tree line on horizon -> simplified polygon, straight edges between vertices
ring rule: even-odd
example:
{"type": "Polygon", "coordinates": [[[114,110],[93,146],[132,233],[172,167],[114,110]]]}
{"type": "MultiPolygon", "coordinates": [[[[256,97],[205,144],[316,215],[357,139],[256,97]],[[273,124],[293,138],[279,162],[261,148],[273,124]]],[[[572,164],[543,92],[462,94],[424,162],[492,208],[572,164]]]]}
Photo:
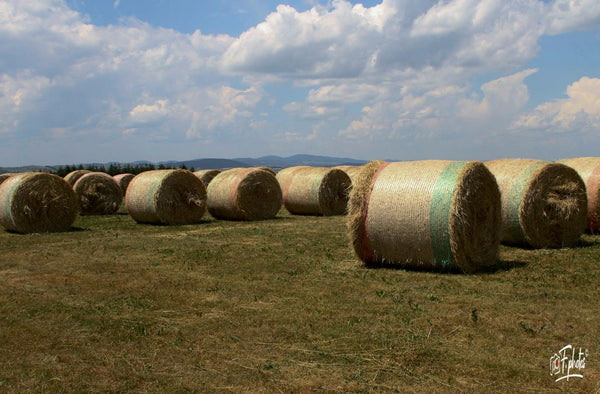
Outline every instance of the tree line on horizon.
{"type": "Polygon", "coordinates": [[[81,170],[86,170],[94,172],[103,172],[112,176],[125,173],[130,173],[136,175],[142,172],[159,169],[187,169],[193,172],[194,168],[193,167],[189,168],[183,164],[178,167],[170,166],[161,163],[157,166],[151,163],[139,164],[135,165],[129,164],[111,164],[107,167],[103,165],[96,165],[92,164],[88,165],[69,165],[58,167],[56,170],[56,175],[63,177],[72,171],[81,170]]]}

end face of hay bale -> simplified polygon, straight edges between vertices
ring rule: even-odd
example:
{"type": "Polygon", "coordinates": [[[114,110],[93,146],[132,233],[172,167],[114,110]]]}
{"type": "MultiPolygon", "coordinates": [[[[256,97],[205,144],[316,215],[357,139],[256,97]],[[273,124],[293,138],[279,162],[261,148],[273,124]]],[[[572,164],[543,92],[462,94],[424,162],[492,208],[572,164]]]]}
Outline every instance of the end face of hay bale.
{"type": "Polygon", "coordinates": [[[128,173],[124,173],[122,174],[118,174],[113,176],[113,178],[117,184],[118,184],[122,191],[122,196],[124,197],[126,193],[128,185],[135,176],[135,175],[128,173]]]}
{"type": "Polygon", "coordinates": [[[576,170],[586,185],[588,204],[588,213],[586,229],[592,233],[596,233],[600,231],[600,157],[577,157],[579,158],[564,159],[557,162],[564,164],[576,170]]]}
{"type": "Polygon", "coordinates": [[[238,168],[222,172],[213,179],[208,188],[208,210],[212,216],[219,219],[242,220],[262,220],[274,218],[282,207],[282,195],[280,186],[273,172],[257,168],[238,168]]]}
{"type": "Polygon", "coordinates": [[[496,263],[500,236],[500,193],[494,178],[481,162],[455,162],[432,160],[430,161],[387,163],[378,161],[367,164],[358,176],[350,197],[348,225],[353,248],[361,260],[368,264],[390,264],[406,268],[445,270],[459,270],[465,272],[473,272],[496,263]]]}
{"type": "Polygon", "coordinates": [[[91,172],[81,176],[77,181],[73,187],[79,203],[81,215],[106,215],[115,213],[121,205],[123,198],[122,189],[111,176],[105,173],[97,172],[91,172]]]}
{"type": "Polygon", "coordinates": [[[139,223],[163,224],[168,225],[179,225],[199,223],[206,211],[206,189],[201,180],[188,170],[154,170],[138,174],[131,182],[128,188],[125,199],[129,215],[139,223]]]}
{"type": "Polygon", "coordinates": [[[11,177],[0,185],[0,203],[5,208],[0,211],[0,223],[8,230],[23,233],[58,232],[68,230],[74,222],[78,213],[78,202],[72,187],[62,178],[52,174],[44,173],[22,173],[11,177]]]}
{"type": "Polygon", "coordinates": [[[350,179],[346,173],[337,169],[318,167],[298,166],[284,169],[277,174],[277,179],[281,187],[283,195],[283,202],[287,210],[293,214],[318,215],[328,216],[346,214],[348,195],[351,185],[350,179]]]}
{"type": "Polygon", "coordinates": [[[496,178],[502,194],[503,242],[508,244],[529,245],[535,248],[560,248],[574,245],[579,239],[585,228],[587,217],[587,196],[584,182],[574,169],[560,163],[550,163],[538,160],[514,159],[503,159],[485,163],[496,178]]]}
{"type": "Polygon", "coordinates": [[[86,170],[76,170],[67,174],[64,178],[67,183],[73,187],[74,185],[80,177],[91,172],[92,171],[86,170]]]}
{"type": "Polygon", "coordinates": [[[203,170],[195,171],[194,174],[196,176],[201,180],[206,188],[208,188],[209,183],[222,171],[215,169],[205,169],[207,170],[203,170]]]}
{"type": "Polygon", "coordinates": [[[356,178],[360,172],[363,166],[342,165],[340,166],[336,166],[332,168],[343,170],[341,171],[343,171],[348,175],[351,180],[352,184],[354,184],[356,180],[356,178]]]}

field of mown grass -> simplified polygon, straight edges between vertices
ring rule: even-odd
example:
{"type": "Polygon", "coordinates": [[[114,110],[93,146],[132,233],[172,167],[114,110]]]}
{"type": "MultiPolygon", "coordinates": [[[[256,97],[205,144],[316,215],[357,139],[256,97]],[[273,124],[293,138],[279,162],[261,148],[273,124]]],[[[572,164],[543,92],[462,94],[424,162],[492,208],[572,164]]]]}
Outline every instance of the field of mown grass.
{"type": "Polygon", "coordinates": [[[260,222],[231,222],[214,220],[207,215],[204,224],[170,227],[137,224],[125,214],[78,218],[72,231],[66,233],[21,235],[0,230],[0,392],[48,391],[86,392],[113,391],[144,392],[337,392],[469,392],[600,392],[600,325],[598,293],[600,282],[600,236],[585,235],[580,245],[570,249],[541,251],[502,247],[497,269],[473,275],[421,272],[387,268],[365,268],[354,256],[348,245],[344,217],[300,217],[281,212],[275,220],[260,222]],[[566,344],[589,350],[583,377],[556,382],[549,372],[549,358],[566,344]]]}

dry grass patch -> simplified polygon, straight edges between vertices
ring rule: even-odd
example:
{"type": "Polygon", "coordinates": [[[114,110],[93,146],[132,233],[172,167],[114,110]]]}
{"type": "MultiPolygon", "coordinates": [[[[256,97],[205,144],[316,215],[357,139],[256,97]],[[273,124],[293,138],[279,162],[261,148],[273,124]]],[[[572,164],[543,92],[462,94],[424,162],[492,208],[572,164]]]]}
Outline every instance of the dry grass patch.
{"type": "Polygon", "coordinates": [[[224,222],[206,218],[201,224],[178,226],[138,225],[126,215],[77,218],[74,232],[26,235],[0,232],[0,280],[0,386],[3,391],[148,391],[251,392],[372,391],[395,392],[536,391],[597,391],[600,387],[600,327],[595,300],[599,274],[600,237],[585,236],[583,245],[570,249],[538,251],[501,247],[502,266],[495,271],[471,275],[444,274],[391,269],[368,269],[355,259],[345,232],[345,217],[292,216],[282,211],[274,220],[263,222],[224,222]],[[590,349],[583,379],[555,382],[549,374],[548,361],[552,354],[567,344],[590,349]]]}

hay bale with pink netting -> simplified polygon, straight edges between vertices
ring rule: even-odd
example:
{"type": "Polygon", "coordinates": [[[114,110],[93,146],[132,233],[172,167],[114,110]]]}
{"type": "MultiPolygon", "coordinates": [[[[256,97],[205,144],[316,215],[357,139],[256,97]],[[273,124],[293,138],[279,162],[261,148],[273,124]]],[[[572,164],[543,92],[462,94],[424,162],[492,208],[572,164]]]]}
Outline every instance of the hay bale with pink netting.
{"type": "Polygon", "coordinates": [[[80,177],[91,172],[92,171],[86,170],[76,170],[69,173],[64,177],[65,181],[72,186],[74,186],[74,185],[80,177]]]}
{"type": "Polygon", "coordinates": [[[73,186],[76,195],[79,202],[80,211],[81,215],[107,215],[115,213],[121,205],[123,199],[122,190],[113,177],[105,173],[99,172],[91,172],[81,176],[73,186]]]}
{"type": "Polygon", "coordinates": [[[282,207],[282,194],[280,186],[274,174],[270,171],[258,168],[236,168],[222,172],[214,178],[208,187],[208,210],[212,216],[219,219],[242,220],[262,220],[274,218],[282,207]]]}
{"type": "Polygon", "coordinates": [[[122,174],[118,174],[113,176],[113,178],[117,183],[121,189],[123,197],[125,196],[127,189],[128,186],[131,181],[135,176],[136,175],[128,173],[124,173],[122,174]]]}
{"type": "Polygon", "coordinates": [[[597,233],[600,229],[600,157],[577,157],[579,158],[574,158],[559,160],[558,162],[566,165],[576,170],[586,185],[588,204],[588,212],[586,229],[592,233],[597,233]]]}
{"type": "Polygon", "coordinates": [[[502,194],[503,242],[508,244],[527,245],[536,248],[559,248],[573,246],[580,238],[585,229],[587,217],[587,199],[585,183],[574,169],[563,164],[527,159],[502,159],[486,162],[486,165],[495,176],[502,194]]]}
{"type": "Polygon", "coordinates": [[[62,178],[53,174],[45,173],[20,173],[10,177],[0,184],[0,203],[3,208],[0,212],[0,224],[8,230],[23,233],[59,232],[68,230],[76,219],[78,212],[78,202],[72,187],[62,178]]]}
{"type": "Polygon", "coordinates": [[[344,171],[337,169],[322,167],[297,166],[280,170],[276,177],[282,189],[284,206],[291,214],[320,215],[326,216],[335,215],[342,215],[346,213],[349,190],[351,186],[351,180],[344,171]]]}
{"type": "Polygon", "coordinates": [[[188,170],[178,169],[180,170],[156,170],[144,172],[136,176],[129,185],[125,199],[128,212],[131,217],[139,223],[174,225],[179,225],[199,223],[206,211],[206,202],[207,196],[205,187],[201,180],[188,170]]]}
{"type": "Polygon", "coordinates": [[[201,180],[206,188],[208,188],[209,183],[222,171],[215,169],[207,169],[203,170],[195,171],[194,174],[196,176],[201,180]]]}

